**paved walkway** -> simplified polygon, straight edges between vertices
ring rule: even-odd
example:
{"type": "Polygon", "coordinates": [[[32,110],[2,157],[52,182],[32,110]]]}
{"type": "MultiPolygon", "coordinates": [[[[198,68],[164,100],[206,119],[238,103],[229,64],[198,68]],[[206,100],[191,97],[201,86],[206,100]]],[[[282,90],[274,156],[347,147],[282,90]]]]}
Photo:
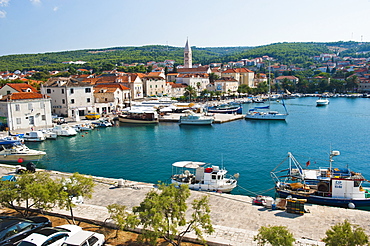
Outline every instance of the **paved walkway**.
{"type": "MultiPolygon", "coordinates": [[[[298,241],[295,245],[324,245],[320,240],[325,236],[325,232],[332,226],[347,219],[351,223],[356,224],[364,228],[366,233],[370,236],[370,217],[368,211],[346,209],[305,204],[305,208],[311,212],[301,215],[289,214],[282,210],[269,210],[263,207],[257,206],[251,204],[251,198],[246,196],[214,193],[206,193],[195,191],[191,191],[190,201],[205,194],[210,195],[211,216],[212,222],[216,230],[214,234],[206,236],[207,241],[216,243],[213,245],[232,245],[236,246],[257,245],[253,240],[253,236],[257,234],[260,227],[271,225],[276,226],[280,225],[287,226],[294,236],[298,241]]],[[[130,211],[133,206],[138,206],[143,199],[148,191],[153,188],[152,184],[124,180],[124,187],[118,188],[115,185],[118,180],[114,179],[94,177],[97,184],[92,199],[85,200],[85,203],[77,206],[74,210],[75,216],[97,221],[104,221],[108,216],[106,206],[115,203],[125,205],[130,211]]],[[[14,166],[0,165],[0,174],[3,175],[14,172],[14,166]]],[[[68,215],[68,211],[56,210],[52,210],[54,212],[68,215]]],[[[54,175],[60,176],[66,174],[58,172],[50,172],[54,175]]],[[[188,237],[195,237],[193,234],[188,237]]]]}

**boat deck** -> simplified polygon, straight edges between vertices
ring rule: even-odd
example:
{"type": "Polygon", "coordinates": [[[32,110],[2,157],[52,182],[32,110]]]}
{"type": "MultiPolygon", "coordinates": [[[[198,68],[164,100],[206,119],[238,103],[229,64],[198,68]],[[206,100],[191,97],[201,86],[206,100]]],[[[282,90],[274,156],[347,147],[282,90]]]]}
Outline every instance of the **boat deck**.
{"type": "MultiPolygon", "coordinates": [[[[237,115],[231,114],[214,114],[215,118],[213,123],[217,123],[219,124],[228,122],[236,120],[244,119],[244,115],[240,114],[235,114],[237,115]]],[[[161,122],[177,122],[180,120],[180,116],[183,116],[187,114],[183,113],[170,113],[172,114],[165,115],[160,117],[159,120],[161,122]]]]}

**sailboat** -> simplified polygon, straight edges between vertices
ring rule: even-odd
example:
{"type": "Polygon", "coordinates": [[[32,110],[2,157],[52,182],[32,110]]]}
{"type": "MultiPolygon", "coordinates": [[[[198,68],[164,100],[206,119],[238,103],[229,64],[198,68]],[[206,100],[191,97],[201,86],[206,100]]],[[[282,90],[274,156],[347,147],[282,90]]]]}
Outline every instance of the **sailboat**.
{"type": "Polygon", "coordinates": [[[271,111],[270,108],[271,87],[270,82],[270,65],[269,68],[269,75],[268,84],[269,88],[268,95],[268,101],[269,105],[268,106],[256,107],[249,109],[248,113],[245,115],[245,119],[258,120],[285,120],[288,115],[288,114],[283,98],[281,101],[283,106],[285,110],[285,113],[280,113],[277,111],[271,111]]]}

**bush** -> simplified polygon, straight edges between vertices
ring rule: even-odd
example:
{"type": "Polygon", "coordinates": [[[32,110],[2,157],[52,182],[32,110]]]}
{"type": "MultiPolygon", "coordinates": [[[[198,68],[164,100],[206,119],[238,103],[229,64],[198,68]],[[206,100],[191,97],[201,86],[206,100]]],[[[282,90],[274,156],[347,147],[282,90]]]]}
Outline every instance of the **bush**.
{"type": "Polygon", "coordinates": [[[258,241],[258,245],[265,245],[269,243],[273,246],[292,246],[295,241],[293,234],[288,231],[287,227],[283,226],[272,226],[266,227],[262,226],[259,230],[259,233],[254,237],[254,241],[258,241]]]}
{"type": "Polygon", "coordinates": [[[368,242],[368,237],[365,233],[363,228],[362,228],[357,225],[353,225],[346,220],[342,223],[339,223],[331,227],[331,229],[327,230],[326,233],[326,237],[322,239],[326,244],[328,246],[349,246],[366,245],[368,242]]]}

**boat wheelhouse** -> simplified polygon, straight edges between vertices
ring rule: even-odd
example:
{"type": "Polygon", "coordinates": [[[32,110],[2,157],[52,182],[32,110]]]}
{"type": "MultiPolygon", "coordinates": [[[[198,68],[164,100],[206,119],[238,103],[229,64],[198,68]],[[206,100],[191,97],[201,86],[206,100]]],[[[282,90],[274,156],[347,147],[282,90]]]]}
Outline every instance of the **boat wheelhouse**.
{"type": "Polygon", "coordinates": [[[180,161],[172,164],[173,169],[172,173],[171,182],[177,186],[187,184],[191,190],[195,190],[206,191],[225,192],[227,193],[232,191],[237,185],[236,175],[227,177],[227,170],[219,167],[202,162],[186,161],[180,161]]]}

